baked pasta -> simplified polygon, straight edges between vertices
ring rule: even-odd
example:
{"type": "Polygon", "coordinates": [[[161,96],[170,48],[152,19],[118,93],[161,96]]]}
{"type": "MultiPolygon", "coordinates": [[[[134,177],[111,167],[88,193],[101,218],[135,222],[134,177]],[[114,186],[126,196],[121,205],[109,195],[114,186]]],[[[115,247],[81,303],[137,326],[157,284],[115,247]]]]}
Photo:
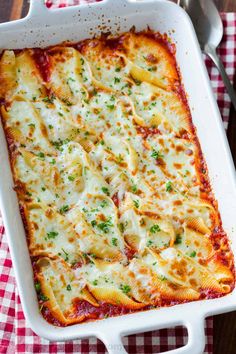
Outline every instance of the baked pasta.
{"type": "Polygon", "coordinates": [[[79,322],[202,299],[219,297],[232,291],[234,284],[234,271],[233,258],[210,185],[206,166],[195,131],[175,60],[175,47],[166,36],[148,30],[137,33],[131,31],[118,37],[106,36],[96,39],[89,39],[76,44],[64,44],[43,49],[6,50],[2,54],[0,64],[0,87],[1,117],[8,145],[13,176],[33,266],[36,289],[42,314],[50,322],[56,325],[70,325],[79,322]]]}

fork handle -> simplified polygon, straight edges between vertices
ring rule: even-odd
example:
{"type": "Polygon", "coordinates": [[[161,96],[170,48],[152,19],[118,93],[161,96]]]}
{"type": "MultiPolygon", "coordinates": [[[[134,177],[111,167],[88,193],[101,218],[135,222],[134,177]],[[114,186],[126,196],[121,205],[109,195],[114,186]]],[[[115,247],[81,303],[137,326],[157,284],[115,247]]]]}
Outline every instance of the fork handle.
{"type": "Polygon", "coordinates": [[[232,84],[226,72],[225,68],[221,59],[216,52],[216,49],[213,47],[209,45],[207,45],[204,49],[204,51],[212,60],[214,62],[220,73],[228,93],[231,99],[233,105],[236,111],[236,93],[232,84]]]}

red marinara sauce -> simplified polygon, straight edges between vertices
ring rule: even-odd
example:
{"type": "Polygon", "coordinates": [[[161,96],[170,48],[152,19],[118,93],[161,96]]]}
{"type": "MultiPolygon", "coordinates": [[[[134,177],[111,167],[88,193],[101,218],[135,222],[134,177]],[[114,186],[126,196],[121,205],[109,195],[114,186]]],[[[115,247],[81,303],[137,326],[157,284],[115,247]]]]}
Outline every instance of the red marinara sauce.
{"type": "Polygon", "coordinates": [[[46,51],[39,48],[36,48],[35,47],[33,56],[37,67],[44,81],[47,82],[50,80],[50,61],[46,51]]]}

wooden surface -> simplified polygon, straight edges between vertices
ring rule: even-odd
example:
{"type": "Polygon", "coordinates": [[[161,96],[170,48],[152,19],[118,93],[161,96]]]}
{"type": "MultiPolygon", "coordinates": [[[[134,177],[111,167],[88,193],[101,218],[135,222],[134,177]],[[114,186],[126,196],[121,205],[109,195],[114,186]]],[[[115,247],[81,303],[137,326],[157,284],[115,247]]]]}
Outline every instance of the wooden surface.
{"type": "MultiPolygon", "coordinates": [[[[236,354],[236,312],[220,315],[214,317],[214,354],[236,354]]],[[[13,20],[20,17],[24,17],[28,11],[29,2],[26,0],[0,0],[0,22],[8,21],[9,20],[13,20]]],[[[236,167],[236,113],[232,107],[231,107],[229,128],[228,133],[228,138],[234,160],[236,167]]],[[[220,11],[230,12],[232,11],[236,12],[236,0],[215,0],[216,5],[220,11]]],[[[234,79],[235,88],[236,90],[236,73],[235,75],[235,81],[234,79]]]]}

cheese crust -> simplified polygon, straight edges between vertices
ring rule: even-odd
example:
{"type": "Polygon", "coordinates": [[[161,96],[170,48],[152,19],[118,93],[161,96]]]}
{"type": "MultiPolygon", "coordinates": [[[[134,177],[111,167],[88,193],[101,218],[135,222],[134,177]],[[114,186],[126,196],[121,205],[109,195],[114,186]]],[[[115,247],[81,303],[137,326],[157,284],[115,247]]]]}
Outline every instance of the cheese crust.
{"type": "Polygon", "coordinates": [[[219,297],[232,291],[235,281],[233,256],[220,219],[217,203],[212,192],[205,163],[192,121],[175,58],[175,49],[166,36],[148,30],[137,33],[130,31],[118,37],[104,36],[74,44],[63,44],[43,49],[6,50],[2,54],[0,62],[0,89],[1,117],[8,145],[12,171],[20,209],[24,223],[35,277],[35,285],[41,312],[49,322],[59,326],[64,326],[85,321],[207,298],[219,297]]]}

